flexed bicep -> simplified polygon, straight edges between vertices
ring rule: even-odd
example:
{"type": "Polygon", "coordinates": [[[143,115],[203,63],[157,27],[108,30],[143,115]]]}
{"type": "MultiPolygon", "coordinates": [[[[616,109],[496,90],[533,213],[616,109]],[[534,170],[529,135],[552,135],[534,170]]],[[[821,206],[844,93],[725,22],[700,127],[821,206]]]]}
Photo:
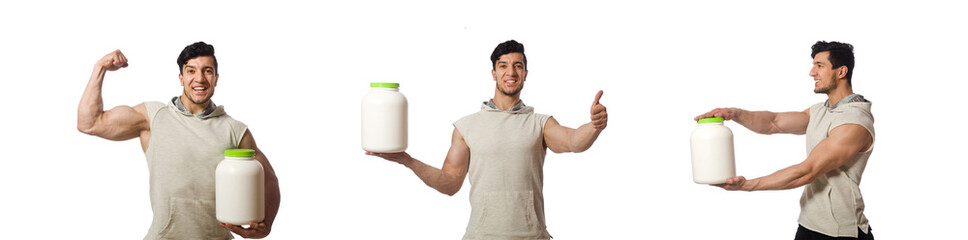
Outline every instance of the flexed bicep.
{"type": "Polygon", "coordinates": [[[141,136],[143,132],[149,130],[149,126],[146,108],[143,103],[133,107],[127,106],[118,106],[103,112],[99,115],[86,119],[86,124],[81,124],[81,119],[79,119],[78,128],[81,132],[111,140],[120,141],[126,140],[141,136]]]}

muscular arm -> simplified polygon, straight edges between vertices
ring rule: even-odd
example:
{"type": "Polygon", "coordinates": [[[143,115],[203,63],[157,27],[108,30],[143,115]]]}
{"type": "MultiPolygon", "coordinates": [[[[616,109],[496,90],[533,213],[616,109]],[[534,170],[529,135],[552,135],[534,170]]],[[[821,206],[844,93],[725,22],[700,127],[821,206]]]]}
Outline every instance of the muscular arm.
{"type": "Polygon", "coordinates": [[[255,152],[255,158],[263,166],[265,185],[265,217],[263,222],[250,224],[250,227],[246,229],[240,226],[222,223],[220,225],[236,233],[245,238],[264,238],[271,232],[271,228],[278,211],[280,203],[280,191],[277,177],[272,166],[263,152],[257,147],[256,142],[250,131],[246,130],[239,144],[239,148],[244,149],[253,149],[255,152]]]}
{"type": "Polygon", "coordinates": [[[583,152],[590,148],[607,125],[607,112],[606,107],[599,102],[604,91],[599,91],[596,96],[591,108],[591,121],[581,126],[577,129],[568,128],[559,124],[553,117],[548,119],[544,128],[544,141],[546,145],[551,151],[556,153],[573,152],[583,152]]]}
{"type": "Polygon", "coordinates": [[[809,109],[799,112],[780,112],[780,113],[765,111],[749,111],[738,108],[718,108],[704,114],[697,116],[694,120],[710,117],[722,117],[726,120],[732,120],[757,133],[764,134],[787,133],[800,135],[805,134],[806,129],[809,122],[809,109]]]}
{"type": "Polygon", "coordinates": [[[743,190],[747,191],[764,190],[779,190],[796,188],[811,183],[818,177],[845,164],[857,154],[870,148],[873,139],[869,132],[862,126],[854,124],[845,124],[832,129],[828,138],[820,142],[810,153],[807,159],[800,163],[780,170],[772,174],[755,179],[747,180],[741,176],[729,179],[723,184],[715,185],[730,190],[743,190]]]}
{"type": "Polygon", "coordinates": [[[365,154],[378,156],[391,161],[397,162],[409,168],[428,186],[440,192],[451,196],[457,193],[461,187],[468,171],[470,155],[470,151],[461,134],[455,128],[452,135],[452,144],[448,152],[443,165],[441,169],[428,165],[412,157],[408,154],[404,152],[398,153],[378,153],[368,152],[365,154]]]}
{"type": "Polygon", "coordinates": [[[147,116],[147,111],[143,103],[134,107],[124,106],[119,106],[107,111],[103,111],[103,101],[101,95],[101,90],[104,77],[107,71],[113,71],[127,66],[127,59],[117,50],[103,57],[95,66],[78,107],[77,127],[80,132],[101,137],[106,139],[119,141],[131,139],[145,134],[149,127],[147,116]]]}
{"type": "Polygon", "coordinates": [[[551,151],[556,153],[575,152],[577,153],[585,151],[590,148],[600,134],[601,130],[596,129],[592,123],[588,123],[584,124],[577,129],[570,128],[560,125],[553,117],[548,119],[545,125],[545,130],[544,139],[547,146],[551,151]]]}

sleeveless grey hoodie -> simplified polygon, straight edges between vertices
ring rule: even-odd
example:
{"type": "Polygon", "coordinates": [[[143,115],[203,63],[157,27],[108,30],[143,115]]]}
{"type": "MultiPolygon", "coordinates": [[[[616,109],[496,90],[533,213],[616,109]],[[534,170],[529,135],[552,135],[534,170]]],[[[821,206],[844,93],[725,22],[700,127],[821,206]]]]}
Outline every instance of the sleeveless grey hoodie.
{"type": "Polygon", "coordinates": [[[468,173],[471,186],[470,199],[472,210],[470,219],[463,239],[550,239],[550,235],[546,230],[542,191],[543,185],[543,166],[546,150],[543,139],[543,128],[550,115],[535,114],[532,108],[520,102],[511,109],[504,112],[489,101],[482,104],[481,111],[462,118],[453,124],[463,137],[470,150],[470,159],[468,173]]]}
{"type": "Polygon", "coordinates": [[[203,114],[193,115],[180,107],[177,97],[167,104],[159,102],[145,102],[150,121],[150,141],[145,153],[147,160],[149,172],[150,197],[153,214],[153,220],[145,239],[233,239],[232,233],[221,227],[215,217],[215,168],[224,157],[224,150],[237,148],[247,128],[245,124],[235,120],[226,114],[222,106],[214,107],[214,102],[203,114]]]}

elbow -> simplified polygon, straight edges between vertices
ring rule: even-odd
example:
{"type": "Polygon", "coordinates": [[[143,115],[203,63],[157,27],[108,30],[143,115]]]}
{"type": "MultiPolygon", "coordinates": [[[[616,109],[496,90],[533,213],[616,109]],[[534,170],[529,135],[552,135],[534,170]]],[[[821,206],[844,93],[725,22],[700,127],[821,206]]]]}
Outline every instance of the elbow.
{"type": "Polygon", "coordinates": [[[436,188],[439,192],[448,196],[453,196],[459,191],[461,186],[457,185],[459,186],[444,186],[440,188],[436,188]]]}
{"type": "Polygon", "coordinates": [[[77,126],[77,130],[82,133],[89,135],[93,135],[93,126],[89,125],[91,124],[86,124],[79,122],[78,122],[77,126]]]}
{"type": "Polygon", "coordinates": [[[591,148],[591,143],[587,144],[584,144],[571,146],[570,149],[571,151],[569,152],[577,153],[581,153],[586,151],[591,148]]]}
{"type": "Polygon", "coordinates": [[[457,193],[459,189],[442,189],[438,191],[448,196],[453,196],[457,193]]]}

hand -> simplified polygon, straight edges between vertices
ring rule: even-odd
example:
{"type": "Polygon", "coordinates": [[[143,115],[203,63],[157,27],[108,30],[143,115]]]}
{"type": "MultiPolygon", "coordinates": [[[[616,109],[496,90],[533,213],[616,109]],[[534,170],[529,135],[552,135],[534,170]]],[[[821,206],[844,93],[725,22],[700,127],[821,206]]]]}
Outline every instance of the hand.
{"type": "Polygon", "coordinates": [[[604,129],[607,125],[607,112],[606,107],[599,102],[599,101],[603,94],[601,89],[597,94],[593,103],[591,107],[591,122],[596,130],[600,131],[604,129]]]}
{"type": "Polygon", "coordinates": [[[723,117],[725,121],[726,120],[730,120],[734,117],[736,113],[734,108],[717,108],[708,112],[695,117],[694,120],[697,121],[703,118],[718,117],[723,117]]]}
{"type": "Polygon", "coordinates": [[[402,164],[406,165],[405,164],[413,159],[410,155],[405,152],[393,153],[380,153],[370,152],[368,151],[364,154],[368,155],[380,157],[390,161],[396,162],[402,164]]]}
{"type": "Polygon", "coordinates": [[[239,235],[244,238],[263,238],[267,236],[271,231],[270,227],[263,222],[258,223],[250,222],[249,224],[249,228],[243,228],[242,226],[225,223],[219,223],[219,225],[239,235]]]}
{"type": "Polygon", "coordinates": [[[732,178],[726,179],[725,183],[719,184],[715,184],[711,185],[714,186],[722,188],[726,190],[732,191],[739,190],[744,190],[744,186],[748,181],[742,176],[737,176],[732,178]]]}
{"type": "Polygon", "coordinates": [[[110,71],[114,71],[128,66],[127,59],[120,50],[115,50],[107,54],[103,57],[97,62],[96,67],[100,67],[110,71]]]}

